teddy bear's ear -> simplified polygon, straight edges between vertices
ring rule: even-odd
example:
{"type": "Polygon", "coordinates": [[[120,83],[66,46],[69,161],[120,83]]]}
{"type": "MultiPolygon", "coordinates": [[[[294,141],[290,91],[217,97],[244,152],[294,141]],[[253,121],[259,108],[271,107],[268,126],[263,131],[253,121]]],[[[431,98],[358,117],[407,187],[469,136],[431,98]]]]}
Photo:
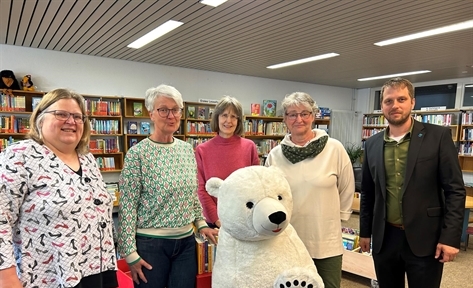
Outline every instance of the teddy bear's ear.
{"type": "Polygon", "coordinates": [[[223,180],[219,178],[215,177],[211,177],[206,183],[206,189],[209,194],[215,197],[218,197],[218,193],[219,189],[223,182],[223,180]]]}

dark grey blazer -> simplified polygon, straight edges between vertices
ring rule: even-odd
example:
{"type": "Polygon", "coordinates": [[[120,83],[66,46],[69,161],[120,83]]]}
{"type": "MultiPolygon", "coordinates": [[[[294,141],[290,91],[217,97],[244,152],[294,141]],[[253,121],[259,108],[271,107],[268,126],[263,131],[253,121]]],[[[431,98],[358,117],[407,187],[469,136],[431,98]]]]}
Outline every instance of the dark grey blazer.
{"type": "MultiPolygon", "coordinates": [[[[435,253],[437,242],[459,248],[463,222],[466,192],[458,159],[458,153],[452,139],[450,129],[436,125],[415,121],[410,143],[402,193],[402,211],[406,237],[412,251],[418,257],[429,256],[435,253]]],[[[365,144],[362,179],[362,187],[360,209],[360,237],[372,237],[372,250],[378,254],[382,247],[385,227],[386,213],[386,186],[384,156],[384,133],[378,133],[367,140],[365,144]]]]}

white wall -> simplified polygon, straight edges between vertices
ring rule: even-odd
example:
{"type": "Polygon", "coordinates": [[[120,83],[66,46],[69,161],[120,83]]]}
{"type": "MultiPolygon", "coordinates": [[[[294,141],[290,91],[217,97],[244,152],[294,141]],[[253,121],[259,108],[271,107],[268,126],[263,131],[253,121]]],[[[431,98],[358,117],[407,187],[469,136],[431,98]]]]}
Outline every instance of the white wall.
{"type": "Polygon", "coordinates": [[[38,86],[38,90],[47,91],[59,87],[72,89],[79,93],[86,94],[133,97],[143,97],[146,89],[163,83],[175,86],[187,101],[196,101],[200,98],[211,99],[219,99],[224,95],[230,95],[236,97],[242,104],[246,113],[250,112],[250,103],[261,103],[265,99],[274,99],[281,101],[286,94],[297,91],[309,93],[316,101],[319,106],[343,110],[351,110],[351,100],[355,89],[337,87],[245,76],[150,64],[68,53],[0,44],[0,70],[13,70],[18,79],[27,74],[31,74],[34,85],[38,86]]]}

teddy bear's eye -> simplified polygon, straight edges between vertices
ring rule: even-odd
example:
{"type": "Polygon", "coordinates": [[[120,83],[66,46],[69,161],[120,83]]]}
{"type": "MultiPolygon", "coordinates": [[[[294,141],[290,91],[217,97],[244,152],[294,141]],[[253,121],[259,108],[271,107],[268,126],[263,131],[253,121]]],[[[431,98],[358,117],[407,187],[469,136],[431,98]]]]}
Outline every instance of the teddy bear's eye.
{"type": "Polygon", "coordinates": [[[280,195],[278,195],[278,200],[282,200],[282,196],[280,195]]]}
{"type": "Polygon", "coordinates": [[[247,208],[251,209],[252,207],[253,209],[254,204],[251,202],[247,202],[246,204],[247,208]]]}

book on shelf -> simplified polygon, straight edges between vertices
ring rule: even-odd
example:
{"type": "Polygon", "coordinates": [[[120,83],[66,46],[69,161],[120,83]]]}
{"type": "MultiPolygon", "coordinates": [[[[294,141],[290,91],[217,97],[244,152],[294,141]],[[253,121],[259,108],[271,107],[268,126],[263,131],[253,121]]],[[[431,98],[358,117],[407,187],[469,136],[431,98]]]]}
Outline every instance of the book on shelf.
{"type": "Polygon", "coordinates": [[[150,122],[147,122],[145,121],[140,123],[140,134],[147,135],[151,134],[150,133],[150,122]]]}
{"type": "Polygon", "coordinates": [[[197,115],[197,119],[206,119],[206,107],[198,106],[197,113],[198,111],[197,115]]]}
{"type": "Polygon", "coordinates": [[[32,111],[34,111],[37,106],[42,99],[42,97],[32,97],[32,111]]]}
{"type": "Polygon", "coordinates": [[[187,118],[195,119],[196,114],[194,113],[196,113],[195,108],[195,106],[187,106],[187,118]]]}
{"type": "Polygon", "coordinates": [[[139,102],[133,102],[133,115],[136,116],[143,116],[143,103],[139,102]]]}
{"type": "Polygon", "coordinates": [[[263,116],[272,117],[276,117],[276,111],[277,101],[275,100],[263,100],[263,116]]]}
{"type": "Polygon", "coordinates": [[[128,129],[127,133],[130,134],[137,134],[138,132],[138,125],[136,121],[129,121],[128,124],[128,129]]]}
{"type": "Polygon", "coordinates": [[[330,108],[326,107],[319,107],[319,112],[316,116],[316,118],[330,118],[331,112],[330,108]]]}
{"type": "Polygon", "coordinates": [[[208,107],[208,119],[211,119],[213,115],[214,111],[214,108],[212,107],[208,107]]]}
{"type": "Polygon", "coordinates": [[[110,183],[106,183],[106,188],[108,192],[112,197],[113,202],[113,206],[118,206],[119,198],[119,189],[118,182],[112,182],[110,183]]]}
{"type": "Polygon", "coordinates": [[[260,112],[261,107],[259,103],[251,103],[251,116],[259,116],[261,112],[261,110],[260,112]]]}
{"type": "Polygon", "coordinates": [[[130,138],[129,141],[129,147],[133,147],[134,146],[139,142],[137,138],[130,138]]]}

